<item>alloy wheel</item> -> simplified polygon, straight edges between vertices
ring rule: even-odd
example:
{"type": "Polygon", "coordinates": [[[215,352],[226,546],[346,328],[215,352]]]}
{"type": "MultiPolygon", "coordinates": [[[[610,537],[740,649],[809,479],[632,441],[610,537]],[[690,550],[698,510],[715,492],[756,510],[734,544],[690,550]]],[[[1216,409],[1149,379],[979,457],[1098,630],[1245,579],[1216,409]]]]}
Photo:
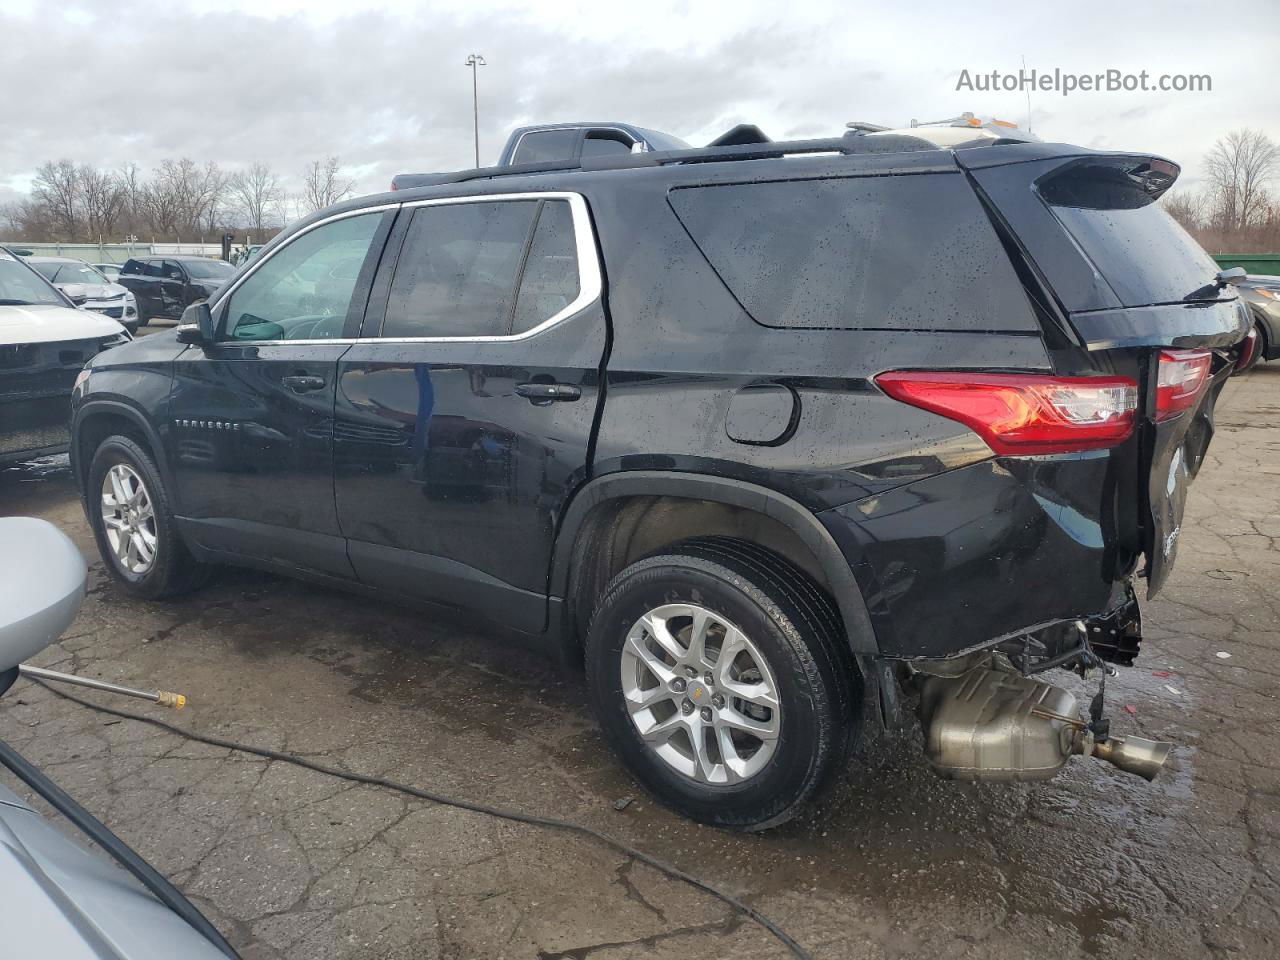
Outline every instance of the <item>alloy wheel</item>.
{"type": "Polygon", "coordinates": [[[121,569],[131,574],[144,575],[155,563],[157,547],[157,532],[153,506],[149,493],[141,477],[131,466],[125,463],[117,463],[109,468],[103,478],[101,497],[101,513],[107,540],[121,569]]]}
{"type": "Polygon", "coordinates": [[[781,728],[781,711],[776,680],[759,648],[742,631],[720,615],[695,604],[668,604],[650,610],[630,628],[621,656],[622,690],[628,712],[644,743],[671,768],[698,782],[723,785],[740,783],[762,772],[775,753],[781,728]]]}

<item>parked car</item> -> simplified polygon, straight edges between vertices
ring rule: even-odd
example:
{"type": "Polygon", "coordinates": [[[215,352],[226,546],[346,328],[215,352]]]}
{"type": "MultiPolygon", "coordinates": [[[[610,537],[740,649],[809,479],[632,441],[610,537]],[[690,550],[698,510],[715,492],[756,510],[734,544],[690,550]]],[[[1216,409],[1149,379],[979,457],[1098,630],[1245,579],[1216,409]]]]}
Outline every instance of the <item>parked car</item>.
{"type": "Polygon", "coordinates": [[[128,260],[121,269],[119,282],[135,294],[140,317],[143,323],[155,318],[178,319],[188,305],[211,297],[234,272],[235,268],[226,262],[198,256],[148,256],[128,260]]]}
{"type": "MultiPolygon", "coordinates": [[[[610,122],[576,122],[533,125],[516,128],[509,136],[500,154],[498,166],[547,163],[559,161],[568,162],[594,158],[621,157],[634,153],[689,149],[689,144],[675,136],[626,123],[610,122]]],[[[441,174],[401,174],[392,179],[392,191],[431,184],[441,174]]]]}
{"type": "Polygon", "coordinates": [[[94,268],[111,282],[117,282],[119,276],[121,272],[121,265],[112,263],[96,263],[91,264],[94,268]]]}
{"type": "MultiPolygon", "coordinates": [[[[0,912],[5,956],[79,960],[132,960],[176,956],[207,960],[234,960],[236,953],[209,922],[182,894],[116,836],[12,748],[0,740],[0,761],[83,830],[101,849],[116,858],[126,871],[72,841],[8,788],[0,786],[0,912]]],[[[87,571],[83,557],[73,542],[49,522],[26,517],[0,517],[0,640],[0,696],[17,680],[20,664],[55,641],[74,620],[85,594],[87,571]]]]}
{"type": "Polygon", "coordinates": [[[71,258],[43,257],[26,257],[28,263],[44,276],[79,306],[102,314],[120,322],[131,334],[135,334],[140,322],[135,297],[127,288],[110,280],[93,266],[81,260],[71,258]]]}
{"type": "Polygon", "coordinates": [[[1257,345],[1252,363],[1280,359],[1280,276],[1258,275],[1248,275],[1246,279],[1236,286],[1242,300],[1247,304],[1253,321],[1257,345]]]}
{"type": "Polygon", "coordinates": [[[4,247],[0,247],[0,463],[66,452],[70,436],[70,396],[74,380],[87,361],[102,350],[129,341],[130,335],[119,323],[95,313],[79,310],[47,279],[4,247]]]}
{"type": "Polygon", "coordinates": [[[814,141],[744,144],[514,169],[465,171],[422,188],[347,201],[294,224],[209,301],[189,308],[180,327],[91,361],[75,394],[74,469],[106,568],[134,596],[159,599],[194,587],[208,563],[248,565],[395,599],[431,604],[535,638],[585,670],[588,697],[612,747],[642,784],[682,814],[721,826],[758,829],[787,820],[841,763],[870,697],[883,724],[901,723],[900,682],[921,689],[927,758],[944,777],[1003,780],[1047,778],[1078,752],[1154,777],[1169,747],[1110,734],[1103,713],[1079,721],[1071,694],[1041,679],[1050,667],[1134,662],[1141,638],[1137,585],[1156,595],[1174,563],[1185,495],[1211,441],[1213,405],[1249,327],[1227,276],[1155,202],[1180,169],[1149,155],[985,138],[942,149],[920,129],[814,141]]]}

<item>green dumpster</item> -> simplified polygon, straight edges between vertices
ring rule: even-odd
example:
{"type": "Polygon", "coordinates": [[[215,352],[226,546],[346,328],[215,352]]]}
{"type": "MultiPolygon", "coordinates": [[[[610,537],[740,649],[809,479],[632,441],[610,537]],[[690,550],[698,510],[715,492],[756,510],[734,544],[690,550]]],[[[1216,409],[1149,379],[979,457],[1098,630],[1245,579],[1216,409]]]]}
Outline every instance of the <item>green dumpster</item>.
{"type": "Polygon", "coordinates": [[[1244,267],[1248,274],[1280,275],[1280,254],[1229,254],[1213,255],[1213,259],[1223,268],[1239,266],[1244,267]]]}

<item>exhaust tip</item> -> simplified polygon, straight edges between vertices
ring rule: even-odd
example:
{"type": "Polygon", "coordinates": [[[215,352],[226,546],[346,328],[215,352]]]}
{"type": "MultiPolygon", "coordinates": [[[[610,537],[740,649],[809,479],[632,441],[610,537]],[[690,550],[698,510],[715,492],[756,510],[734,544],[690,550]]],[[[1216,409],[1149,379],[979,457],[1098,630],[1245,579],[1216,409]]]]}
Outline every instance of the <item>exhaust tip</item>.
{"type": "Polygon", "coordinates": [[[1149,782],[1153,781],[1163,768],[1172,749],[1172,743],[1131,736],[1118,736],[1093,744],[1092,755],[1108,762],[1120,769],[1141,777],[1149,782]]]}

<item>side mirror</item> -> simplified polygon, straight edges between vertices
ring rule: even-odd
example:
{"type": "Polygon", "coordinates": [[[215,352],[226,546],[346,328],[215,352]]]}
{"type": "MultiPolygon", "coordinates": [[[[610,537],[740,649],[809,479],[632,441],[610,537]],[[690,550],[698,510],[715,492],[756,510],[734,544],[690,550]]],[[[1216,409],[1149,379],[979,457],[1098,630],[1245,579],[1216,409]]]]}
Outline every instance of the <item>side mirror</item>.
{"type": "Polygon", "coordinates": [[[189,305],[184,311],[176,330],[178,342],[191,345],[207,346],[214,342],[214,324],[207,300],[189,305]]]}
{"type": "Polygon", "coordinates": [[[1216,276],[1216,284],[1220,288],[1230,285],[1234,286],[1244,281],[1247,277],[1246,271],[1243,267],[1238,266],[1219,271],[1216,276]]]}
{"type": "Polygon", "coordinates": [[[11,670],[57,640],[74,620],[85,594],[87,568],[81,552],[62,531],[46,521],[27,517],[0,517],[0,542],[6,546],[0,553],[0,672],[11,670]]]}

